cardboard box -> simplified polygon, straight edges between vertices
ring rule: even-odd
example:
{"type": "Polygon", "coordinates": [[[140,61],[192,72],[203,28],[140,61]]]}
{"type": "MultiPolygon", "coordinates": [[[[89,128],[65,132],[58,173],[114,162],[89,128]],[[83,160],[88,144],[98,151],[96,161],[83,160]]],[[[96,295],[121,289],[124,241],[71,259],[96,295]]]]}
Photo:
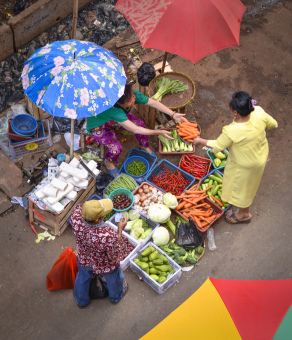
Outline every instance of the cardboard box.
{"type": "Polygon", "coordinates": [[[40,108],[39,108],[26,96],[25,95],[27,106],[27,107],[29,111],[34,118],[43,120],[46,119],[50,118],[51,116],[50,114],[40,108]]]}

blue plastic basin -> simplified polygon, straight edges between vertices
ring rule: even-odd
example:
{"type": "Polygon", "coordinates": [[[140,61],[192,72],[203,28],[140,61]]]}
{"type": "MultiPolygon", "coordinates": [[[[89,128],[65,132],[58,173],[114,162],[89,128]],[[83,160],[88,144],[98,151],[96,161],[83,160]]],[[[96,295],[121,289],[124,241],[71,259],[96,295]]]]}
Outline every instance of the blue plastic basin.
{"type": "Polygon", "coordinates": [[[14,117],[11,124],[13,131],[18,134],[25,136],[31,136],[35,134],[37,127],[37,120],[33,117],[27,114],[21,114],[14,117]]]}

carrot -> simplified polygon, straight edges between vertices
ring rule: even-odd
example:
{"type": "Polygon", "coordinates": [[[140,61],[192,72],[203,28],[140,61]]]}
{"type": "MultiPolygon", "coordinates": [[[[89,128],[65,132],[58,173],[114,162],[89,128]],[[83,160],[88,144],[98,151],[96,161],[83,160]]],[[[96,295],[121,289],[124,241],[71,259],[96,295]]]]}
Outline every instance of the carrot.
{"type": "Polygon", "coordinates": [[[176,208],[176,210],[180,210],[185,206],[186,202],[182,201],[184,202],[182,202],[179,204],[178,205],[176,208]]]}
{"type": "Polygon", "coordinates": [[[202,195],[202,192],[200,191],[198,192],[191,193],[193,192],[186,194],[184,193],[178,196],[175,197],[178,199],[188,198],[194,196],[196,196],[197,197],[202,195]]]}
{"type": "Polygon", "coordinates": [[[191,203],[194,204],[203,199],[204,198],[208,197],[208,195],[204,195],[203,197],[198,198],[194,200],[190,200],[185,198],[183,200],[187,202],[187,203],[191,203]]]}
{"type": "Polygon", "coordinates": [[[206,203],[204,203],[196,205],[196,208],[198,208],[201,207],[199,208],[205,207],[206,208],[210,207],[210,205],[206,203]]]}
{"type": "Polygon", "coordinates": [[[194,195],[189,194],[189,195],[182,197],[180,198],[183,199],[188,199],[192,200],[193,199],[201,197],[200,196],[196,194],[194,195]]]}
{"type": "Polygon", "coordinates": [[[181,130],[187,130],[185,131],[195,132],[199,130],[195,127],[187,125],[183,125],[185,126],[181,126],[181,130]]]}
{"type": "Polygon", "coordinates": [[[198,194],[202,194],[202,191],[195,190],[197,191],[189,189],[184,192],[184,193],[188,194],[192,194],[197,193],[198,194]]]}
{"type": "Polygon", "coordinates": [[[209,195],[222,207],[223,205],[221,201],[220,201],[212,195],[209,195]]]}
{"type": "Polygon", "coordinates": [[[186,203],[185,206],[186,209],[190,208],[192,205],[191,203],[186,203]]]}
{"type": "Polygon", "coordinates": [[[202,225],[198,218],[197,218],[195,215],[193,219],[196,224],[199,228],[202,228],[202,225]]]}
{"type": "Polygon", "coordinates": [[[190,210],[189,215],[194,216],[196,216],[198,218],[205,217],[209,217],[209,214],[205,213],[201,212],[203,211],[196,212],[198,211],[191,211],[190,210]]]}
{"type": "Polygon", "coordinates": [[[186,137],[190,135],[190,133],[186,131],[182,130],[181,130],[177,132],[179,133],[178,134],[182,137],[186,137]]]}
{"type": "Polygon", "coordinates": [[[195,123],[189,122],[189,121],[185,119],[184,121],[183,119],[183,123],[180,124],[185,125],[193,125],[197,126],[197,124],[195,123]]]}
{"type": "Polygon", "coordinates": [[[183,129],[181,129],[177,132],[181,135],[182,134],[186,134],[191,135],[198,134],[198,130],[191,129],[185,128],[183,129]]]}

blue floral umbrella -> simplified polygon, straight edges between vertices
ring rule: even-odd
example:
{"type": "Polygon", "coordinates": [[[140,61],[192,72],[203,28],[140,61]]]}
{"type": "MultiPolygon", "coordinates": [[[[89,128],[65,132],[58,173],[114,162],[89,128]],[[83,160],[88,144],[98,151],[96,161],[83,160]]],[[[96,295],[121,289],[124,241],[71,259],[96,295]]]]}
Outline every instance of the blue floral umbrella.
{"type": "Polygon", "coordinates": [[[39,49],[25,62],[21,77],[24,93],[39,107],[54,116],[74,119],[88,117],[96,115],[112,107],[123,94],[126,82],[126,75],[124,71],[122,63],[116,58],[114,54],[106,49],[91,42],[74,40],[68,40],[66,41],[57,41],[47,45],[39,49]]]}

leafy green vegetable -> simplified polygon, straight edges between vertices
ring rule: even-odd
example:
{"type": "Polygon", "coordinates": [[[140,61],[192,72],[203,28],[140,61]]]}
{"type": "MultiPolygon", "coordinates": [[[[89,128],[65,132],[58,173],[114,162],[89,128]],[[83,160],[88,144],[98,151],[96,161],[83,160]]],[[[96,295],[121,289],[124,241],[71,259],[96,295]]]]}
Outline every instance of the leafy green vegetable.
{"type": "Polygon", "coordinates": [[[173,234],[174,236],[175,234],[175,226],[170,219],[166,222],[166,224],[173,234]]]}
{"type": "Polygon", "coordinates": [[[88,152],[83,154],[82,153],[82,158],[88,161],[93,160],[97,161],[101,161],[101,159],[97,156],[94,154],[90,152],[88,152]]]}
{"type": "Polygon", "coordinates": [[[109,220],[111,216],[113,216],[115,212],[113,211],[109,213],[103,218],[103,221],[105,221],[109,220]]]}
{"type": "Polygon", "coordinates": [[[185,91],[189,88],[188,85],[183,85],[185,84],[181,81],[177,80],[172,80],[166,77],[161,78],[163,79],[157,79],[156,82],[156,91],[155,95],[152,96],[152,99],[156,100],[160,102],[161,102],[163,96],[167,94],[171,94],[185,91]]]}
{"type": "Polygon", "coordinates": [[[188,145],[180,140],[180,139],[177,133],[176,129],[173,129],[170,136],[174,138],[173,140],[169,140],[166,138],[160,135],[158,137],[160,140],[163,146],[163,152],[188,152],[193,151],[193,145],[188,145]]]}

